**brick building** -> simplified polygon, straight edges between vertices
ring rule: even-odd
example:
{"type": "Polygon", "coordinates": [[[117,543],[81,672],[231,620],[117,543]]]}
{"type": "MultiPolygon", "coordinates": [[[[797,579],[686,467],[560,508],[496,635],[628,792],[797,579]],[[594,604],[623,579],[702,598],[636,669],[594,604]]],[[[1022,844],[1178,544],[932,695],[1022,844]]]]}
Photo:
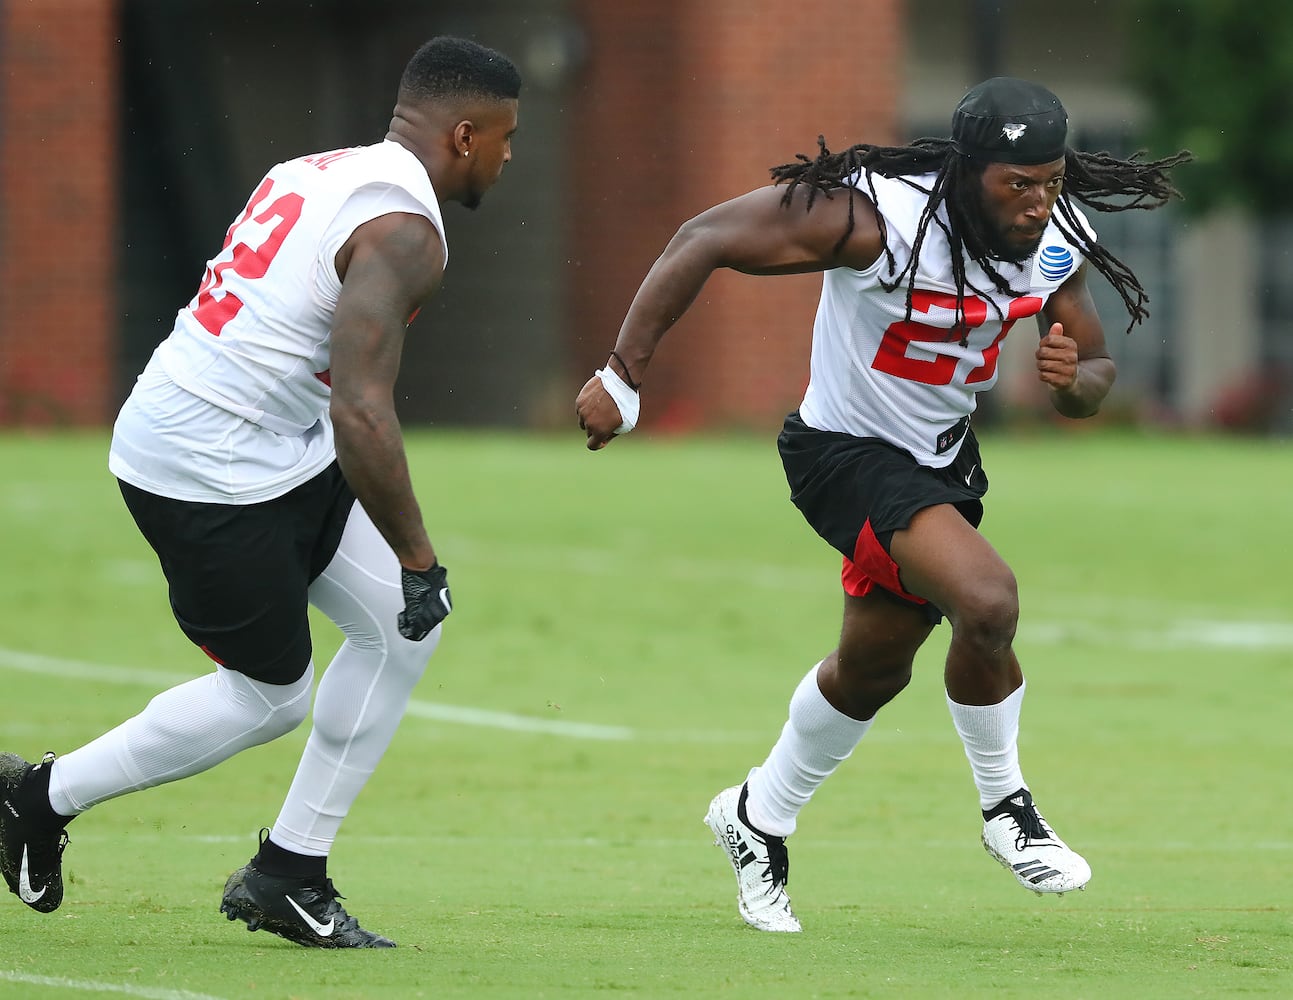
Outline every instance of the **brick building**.
{"type": "MultiPolygon", "coordinates": [[[[764,0],[376,0],[0,0],[0,425],[105,425],[178,308],[192,295],[230,220],[269,164],[310,151],[377,140],[385,132],[399,68],[422,40],[442,31],[475,37],[512,55],[525,77],[514,162],[477,214],[448,205],[445,220],[452,256],[442,292],[412,327],[401,381],[401,415],[409,422],[570,429],[574,393],[611,344],[637,284],[679,224],[708,205],[766,182],[768,167],[813,150],[820,132],[834,149],[855,141],[897,141],[946,129],[950,108],[969,85],[995,72],[1043,79],[1064,97],[1081,144],[1127,153],[1139,147],[1144,108],[1125,84],[1120,8],[1091,0],[1058,8],[958,0],[821,0],[794,8],[764,0]]],[[[1152,319],[1132,337],[1118,337],[1121,305],[1095,282],[1119,366],[1115,408],[1134,413],[1150,400],[1192,422],[1207,422],[1215,400],[1256,368],[1289,321],[1255,312],[1273,297],[1248,288],[1260,259],[1254,228],[1241,218],[1179,221],[1160,211],[1101,217],[1100,235],[1135,268],[1151,292],[1152,319]]],[[[644,426],[657,430],[741,425],[772,429],[802,391],[818,277],[755,279],[720,272],[662,346],[651,369],[644,426]]],[[[1010,338],[992,405],[1027,405],[1034,391],[1025,338],[1010,338]]]]}
{"type": "MultiPolygon", "coordinates": [[[[767,167],[812,149],[817,135],[892,137],[902,42],[898,0],[824,0],[806,20],[767,0],[481,1],[464,14],[462,4],[381,2],[364,5],[362,17],[347,3],[121,0],[0,0],[0,158],[0,423],[97,425],[108,422],[144,359],[189,295],[241,201],[270,162],[317,148],[372,141],[384,132],[402,63],[422,39],[438,32],[464,33],[510,53],[526,77],[515,161],[479,213],[445,212],[453,257],[441,298],[412,329],[404,377],[406,418],[520,426],[558,423],[571,413],[574,390],[609,347],[637,282],[679,223],[710,203],[765,182],[767,167]],[[859,38],[866,38],[866,86],[860,86],[859,38]]],[[[817,286],[811,277],[752,282],[721,275],[662,349],[651,375],[653,410],[667,423],[747,421],[792,405],[806,378],[806,339],[817,286]]]]}
{"type": "Polygon", "coordinates": [[[116,300],[117,145],[118,71],[115,5],[111,2],[5,0],[0,6],[0,261],[0,423],[99,423],[106,419],[115,401],[116,300]]]}

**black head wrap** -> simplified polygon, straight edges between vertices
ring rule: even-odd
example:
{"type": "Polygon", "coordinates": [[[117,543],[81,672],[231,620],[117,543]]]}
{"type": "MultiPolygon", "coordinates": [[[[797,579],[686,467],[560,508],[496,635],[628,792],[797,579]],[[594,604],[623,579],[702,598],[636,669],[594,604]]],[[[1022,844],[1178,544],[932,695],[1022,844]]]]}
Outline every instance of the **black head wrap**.
{"type": "Polygon", "coordinates": [[[1046,163],[1064,157],[1066,153],[1067,114],[1058,98],[1045,87],[1017,78],[995,77],[978,84],[965,95],[955,109],[952,122],[952,138],[955,149],[962,154],[986,161],[1026,165],[1046,163]]]}

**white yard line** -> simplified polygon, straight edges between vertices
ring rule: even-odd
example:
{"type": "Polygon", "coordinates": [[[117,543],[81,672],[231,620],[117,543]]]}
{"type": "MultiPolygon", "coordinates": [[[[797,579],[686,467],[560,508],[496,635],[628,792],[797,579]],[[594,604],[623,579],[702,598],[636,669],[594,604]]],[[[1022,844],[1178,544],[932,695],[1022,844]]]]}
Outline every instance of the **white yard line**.
{"type": "Polygon", "coordinates": [[[637,738],[635,731],[627,727],[538,718],[484,709],[425,702],[414,699],[410,701],[406,714],[434,720],[521,732],[543,733],[577,739],[612,741],[625,741],[637,738]]]}
{"type": "MultiPolygon", "coordinates": [[[[486,709],[414,700],[410,702],[406,713],[426,719],[512,731],[543,733],[575,739],[610,741],[625,741],[637,738],[635,731],[627,727],[541,718],[486,709]]],[[[0,668],[67,679],[86,680],[101,683],[150,687],[162,690],[188,680],[188,676],[152,670],[114,666],[46,656],[0,647],[0,668]]]]}
{"type": "MultiPolygon", "coordinates": [[[[1206,647],[1242,653],[1293,650],[1293,622],[1222,622],[1201,620],[1170,622],[1154,630],[1111,626],[1085,620],[1076,622],[1022,624],[1019,635],[1020,642],[1047,645],[1078,642],[1138,648],[1206,647]]],[[[666,740],[673,742],[702,743],[735,742],[751,738],[751,734],[715,732],[647,732],[625,726],[544,718],[469,706],[458,706],[412,699],[407,714],[430,720],[508,731],[547,734],[571,739],[599,741],[666,740]]],[[[0,669],[99,683],[140,686],[163,690],[188,679],[188,675],[47,656],[0,646],[0,669]]]]}
{"type": "Polygon", "coordinates": [[[31,986],[96,993],[114,993],[146,1000],[224,1000],[213,995],[189,991],[92,980],[81,980],[58,977],[35,975],[0,969],[0,982],[12,982],[31,986]]]}
{"type": "Polygon", "coordinates": [[[1021,622],[1018,633],[1019,641],[1050,645],[1075,642],[1148,649],[1200,647],[1233,651],[1293,650],[1293,622],[1223,622],[1202,620],[1167,623],[1163,628],[1143,629],[1125,625],[1105,625],[1083,619],[1068,623],[1041,622],[1037,623],[1021,622]]]}
{"type": "Polygon", "coordinates": [[[189,678],[161,671],[113,666],[94,662],[53,657],[0,647],[0,669],[7,669],[68,679],[87,680],[109,684],[149,686],[161,689],[168,688],[189,678]]]}

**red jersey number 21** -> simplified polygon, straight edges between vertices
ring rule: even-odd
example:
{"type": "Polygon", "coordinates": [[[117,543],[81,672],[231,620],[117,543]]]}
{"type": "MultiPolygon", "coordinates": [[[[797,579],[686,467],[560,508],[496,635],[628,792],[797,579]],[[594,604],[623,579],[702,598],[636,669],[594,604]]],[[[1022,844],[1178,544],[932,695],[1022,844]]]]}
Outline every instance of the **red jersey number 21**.
{"type": "Polygon", "coordinates": [[[238,296],[224,287],[225,272],[231,270],[243,279],[254,280],[264,276],[291,229],[299,219],[304,199],[297,193],[286,193],[265,204],[271,195],[273,182],[267,177],[253,194],[244,211],[229,229],[220,258],[205,274],[193,310],[193,316],[212,335],[219,336],[227,323],[234,319],[244,304],[238,296]],[[248,240],[257,244],[253,249],[248,240]]]}
{"type": "MultiPolygon", "coordinates": [[[[963,301],[964,326],[951,329],[924,323],[915,318],[893,323],[887,328],[872,364],[873,369],[907,380],[932,385],[951,384],[960,360],[952,355],[935,354],[928,358],[911,357],[907,352],[909,345],[916,342],[938,342],[962,335],[984,323],[988,316],[989,304],[978,296],[966,296],[963,301]]],[[[999,333],[984,351],[982,363],[965,377],[966,385],[987,381],[994,376],[1001,343],[1017,320],[1038,313],[1044,302],[1037,296],[1023,296],[1011,300],[999,333]]],[[[917,289],[912,296],[912,314],[927,314],[931,308],[955,310],[956,299],[954,295],[917,289]]]]}

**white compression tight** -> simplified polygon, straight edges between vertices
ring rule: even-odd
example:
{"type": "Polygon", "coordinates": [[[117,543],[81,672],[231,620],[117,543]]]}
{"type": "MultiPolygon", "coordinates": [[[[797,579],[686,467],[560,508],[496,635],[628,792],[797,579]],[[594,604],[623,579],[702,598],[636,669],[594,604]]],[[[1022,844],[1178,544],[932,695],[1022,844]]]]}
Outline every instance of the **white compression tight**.
{"type": "Polygon", "coordinates": [[[396,618],[404,606],[398,559],[357,502],[353,509],[335,557],[309,590],[310,601],[341,629],[346,639],[320,679],[315,703],[312,729],[294,778],[270,836],[281,847],[307,855],[326,856],[349,809],[378,764],[394,736],[414,689],[441,637],[440,625],[417,643],[399,635],[396,618]]]}
{"type": "Polygon", "coordinates": [[[222,666],[214,672],[179,685],[154,697],[142,712],[85,746],[57,758],[51,770],[50,803],[55,812],[71,817],[104,800],[199,773],[247,748],[270,741],[294,729],[307,716],[313,677],[312,667],[292,685],[275,685],[257,681],[222,666]]]}
{"type": "MultiPolygon", "coordinates": [[[[340,627],[346,639],[319,682],[312,732],[272,835],[276,843],[288,849],[319,856],[327,854],[343,819],[393,737],[413,689],[440,639],[440,627],[416,644],[399,635],[395,621],[403,605],[398,560],[356,502],[334,559],[310,588],[309,599],[340,627]]],[[[249,747],[265,743],[294,729],[308,715],[313,669],[291,685],[268,685],[222,667],[214,672],[157,695],[141,713],[88,745],[57,758],[51,771],[50,804],[60,815],[75,815],[108,798],[196,774],[249,747]]]]}

